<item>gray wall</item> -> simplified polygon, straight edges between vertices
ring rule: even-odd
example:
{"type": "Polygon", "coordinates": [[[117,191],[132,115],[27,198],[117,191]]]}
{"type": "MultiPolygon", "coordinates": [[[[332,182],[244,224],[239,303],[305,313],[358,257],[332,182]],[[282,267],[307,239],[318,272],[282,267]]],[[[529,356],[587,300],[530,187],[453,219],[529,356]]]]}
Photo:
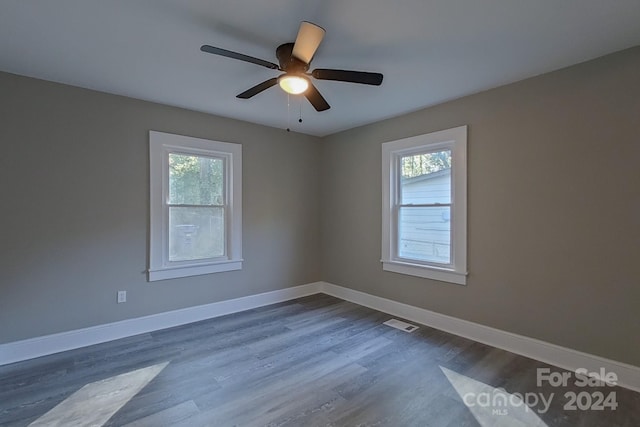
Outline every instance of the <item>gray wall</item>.
{"type": "Polygon", "coordinates": [[[640,183],[640,47],[603,58],[325,138],[322,149],[322,221],[323,277],[326,281],[431,310],[628,363],[640,365],[640,183]],[[381,271],[381,142],[469,124],[468,197],[468,283],[467,287],[381,271]]]}
{"type": "Polygon", "coordinates": [[[317,138],[194,112],[7,74],[0,73],[0,201],[0,343],[85,327],[263,292],[320,280],[319,263],[319,142],[317,138]],[[217,140],[243,143],[243,244],[245,263],[241,271],[148,283],[146,279],[148,236],[148,133],[149,129],[217,140]],[[116,290],[128,290],[128,303],[116,304],[116,290]]]}

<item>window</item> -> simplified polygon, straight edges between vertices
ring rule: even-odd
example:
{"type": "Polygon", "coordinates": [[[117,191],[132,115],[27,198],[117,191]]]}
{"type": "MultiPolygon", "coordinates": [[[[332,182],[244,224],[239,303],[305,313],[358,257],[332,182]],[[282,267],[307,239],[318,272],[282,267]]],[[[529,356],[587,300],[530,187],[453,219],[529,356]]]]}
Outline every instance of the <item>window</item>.
{"type": "Polygon", "coordinates": [[[241,145],[214,141],[150,131],[150,256],[149,281],[151,281],[242,269],[241,202],[241,145]]]}
{"type": "Polygon", "coordinates": [[[466,164],[467,126],[456,128],[386,143],[382,144],[383,205],[382,260],[384,270],[460,284],[466,284],[466,164]]]}

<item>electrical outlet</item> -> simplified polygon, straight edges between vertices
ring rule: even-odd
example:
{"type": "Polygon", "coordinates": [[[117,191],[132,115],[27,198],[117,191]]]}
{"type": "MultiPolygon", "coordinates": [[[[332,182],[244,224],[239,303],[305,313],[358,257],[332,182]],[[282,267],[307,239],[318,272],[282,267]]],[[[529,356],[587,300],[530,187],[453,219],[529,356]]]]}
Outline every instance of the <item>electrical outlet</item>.
{"type": "Polygon", "coordinates": [[[125,303],[127,300],[127,292],[125,291],[118,291],[117,294],[117,303],[125,303]]]}

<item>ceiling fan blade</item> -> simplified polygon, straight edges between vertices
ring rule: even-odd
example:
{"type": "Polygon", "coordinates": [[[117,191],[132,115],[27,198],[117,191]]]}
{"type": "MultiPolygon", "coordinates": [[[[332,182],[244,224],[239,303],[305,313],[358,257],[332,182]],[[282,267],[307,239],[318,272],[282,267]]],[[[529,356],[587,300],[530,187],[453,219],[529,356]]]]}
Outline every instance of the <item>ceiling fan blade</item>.
{"type": "Polygon", "coordinates": [[[302,21],[297,36],[292,52],[292,55],[298,59],[308,64],[310,63],[326,32],[322,27],[307,21],[302,21]]]}
{"type": "Polygon", "coordinates": [[[322,111],[329,110],[330,106],[314,85],[310,83],[308,88],[304,95],[309,101],[317,111],[322,111]]]}
{"type": "Polygon", "coordinates": [[[272,69],[279,69],[279,66],[273,63],[257,58],[246,55],[232,51],[227,50],[220,48],[207,45],[204,45],[199,49],[204,52],[218,55],[243,61],[252,63],[266,67],[272,69]]]}
{"type": "Polygon", "coordinates": [[[329,69],[316,69],[311,73],[314,78],[321,80],[330,80],[347,82],[363,84],[374,85],[378,86],[382,83],[383,75],[379,73],[329,69]]]}
{"type": "Polygon", "coordinates": [[[278,79],[276,78],[272,78],[261,83],[255,86],[236,96],[238,98],[244,99],[248,99],[273,86],[277,83],[278,79]]]}

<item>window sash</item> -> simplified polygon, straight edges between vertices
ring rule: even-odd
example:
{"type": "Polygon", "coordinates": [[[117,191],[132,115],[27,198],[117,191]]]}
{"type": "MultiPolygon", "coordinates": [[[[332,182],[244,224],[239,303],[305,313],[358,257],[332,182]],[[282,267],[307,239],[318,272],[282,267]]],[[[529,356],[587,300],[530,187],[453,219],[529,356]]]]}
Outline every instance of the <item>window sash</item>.
{"type": "Polygon", "coordinates": [[[228,196],[229,168],[228,166],[229,158],[228,154],[217,155],[203,154],[202,150],[192,149],[186,149],[168,149],[163,157],[163,176],[165,176],[164,189],[165,187],[164,201],[164,205],[177,206],[181,205],[186,206],[228,206],[228,196]],[[170,167],[170,163],[169,159],[172,154],[176,155],[189,156],[208,159],[222,160],[222,204],[186,204],[170,203],[170,190],[171,186],[170,181],[171,177],[169,171],[170,167]]]}
{"type": "Polygon", "coordinates": [[[165,206],[167,206],[171,208],[225,208],[228,206],[226,205],[190,205],[182,203],[166,203],[165,206]]]}
{"type": "Polygon", "coordinates": [[[403,225],[400,220],[402,208],[431,210],[433,208],[447,208],[451,209],[452,204],[430,204],[416,205],[409,204],[405,205],[397,205],[394,209],[394,226],[397,238],[395,239],[394,246],[393,259],[406,262],[428,266],[432,266],[448,268],[452,268],[454,264],[453,241],[452,243],[453,229],[450,219],[448,229],[441,230],[437,227],[427,230],[423,229],[434,223],[426,222],[420,222],[413,231],[414,239],[410,239],[402,229],[403,225]],[[413,245],[415,253],[420,250],[421,253],[417,256],[412,257],[407,255],[412,251],[409,249],[402,251],[403,240],[406,246],[413,245]],[[447,235],[448,243],[436,240],[435,235],[444,233],[447,235]],[[440,254],[444,249],[443,246],[448,247],[446,260],[438,261],[433,258],[443,258],[440,254]],[[431,245],[431,255],[425,253],[431,245]],[[433,238],[434,240],[424,240],[426,233],[428,238],[433,238]]]}
{"type": "Polygon", "coordinates": [[[450,207],[454,205],[451,203],[441,203],[421,204],[415,204],[409,203],[407,204],[398,204],[395,206],[402,207],[450,207]]]}
{"type": "Polygon", "coordinates": [[[165,223],[167,227],[165,231],[166,244],[163,249],[164,254],[165,265],[170,266],[175,266],[201,264],[227,260],[229,259],[229,236],[228,223],[227,219],[229,215],[229,209],[225,206],[212,206],[206,205],[190,206],[186,206],[198,210],[202,210],[221,209],[222,213],[222,254],[218,256],[188,258],[183,260],[171,260],[171,242],[171,208],[176,207],[180,208],[185,206],[167,205],[165,208],[165,223]]]}

